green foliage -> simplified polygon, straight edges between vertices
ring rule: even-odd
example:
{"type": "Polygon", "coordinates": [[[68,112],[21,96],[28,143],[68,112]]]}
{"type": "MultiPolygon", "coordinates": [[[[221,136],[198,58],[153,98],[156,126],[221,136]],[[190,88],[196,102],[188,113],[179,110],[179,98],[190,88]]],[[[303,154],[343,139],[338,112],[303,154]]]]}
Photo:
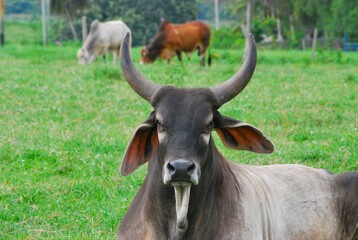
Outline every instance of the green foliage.
{"type": "Polygon", "coordinates": [[[330,21],[326,21],[329,27],[329,30],[342,34],[345,32],[349,34],[351,37],[356,39],[357,42],[358,38],[358,34],[357,32],[358,26],[358,1],[346,0],[332,0],[332,4],[330,7],[331,14],[329,17],[330,21]]]}
{"type": "Polygon", "coordinates": [[[6,22],[6,25],[4,29],[5,31],[5,44],[29,44],[31,45],[36,44],[40,44],[42,40],[42,36],[37,33],[41,32],[41,23],[39,22],[32,21],[30,22],[6,22]]]}
{"type": "MultiPolygon", "coordinates": [[[[332,38],[334,37],[341,38],[344,32],[348,33],[350,37],[356,41],[358,37],[357,31],[358,27],[358,1],[350,0],[278,0],[274,1],[253,1],[252,18],[252,31],[257,36],[264,32],[276,33],[274,22],[276,18],[280,18],[284,40],[288,40],[288,47],[297,47],[302,37],[312,36],[313,31],[316,27],[319,31],[319,37],[323,36],[332,38]],[[291,33],[291,24],[297,33],[304,33],[299,36],[296,34],[296,38],[292,40],[291,33]],[[271,18],[269,25],[263,22],[271,18]]],[[[246,6],[248,1],[241,0],[232,2],[231,12],[234,19],[240,16],[246,16],[246,6]]],[[[246,24],[246,19],[241,17],[236,24],[246,24]]],[[[227,5],[231,5],[229,2],[227,5]]]]}
{"type": "Polygon", "coordinates": [[[211,48],[221,48],[219,49],[228,48],[239,48],[243,47],[245,43],[244,42],[243,37],[241,31],[237,31],[234,29],[229,28],[225,27],[222,27],[218,30],[212,29],[211,32],[211,42],[210,44],[211,48]]]}
{"type": "Polygon", "coordinates": [[[263,29],[264,34],[268,35],[272,35],[277,34],[277,28],[276,30],[277,23],[277,19],[276,19],[272,17],[266,17],[263,22],[262,24],[263,26],[264,31],[263,29]]]}
{"type": "Polygon", "coordinates": [[[259,19],[255,18],[253,20],[251,32],[254,34],[255,38],[256,41],[259,42],[263,40],[263,35],[270,36],[275,36],[277,32],[276,31],[276,19],[269,17],[268,17],[263,20],[263,21],[259,19]]]}
{"type": "MultiPolygon", "coordinates": [[[[96,19],[100,21],[105,21],[121,19],[127,24],[132,31],[133,35],[133,43],[135,46],[148,44],[150,40],[156,32],[162,18],[169,20],[175,23],[182,23],[191,20],[195,20],[197,16],[197,7],[194,1],[184,0],[155,0],[151,1],[141,0],[135,1],[121,0],[117,1],[103,0],[98,1],[92,1],[91,7],[82,12],[88,18],[88,27],[92,21],[96,19]]],[[[71,33],[67,25],[60,21],[53,27],[59,29],[61,39],[71,39],[71,33]]],[[[76,11],[76,18],[73,19],[77,32],[81,32],[81,16],[80,11],[76,11]]]]}
{"type": "Polygon", "coordinates": [[[257,42],[261,42],[263,39],[264,29],[263,25],[259,20],[255,18],[256,19],[253,19],[251,31],[254,35],[257,42]]]}
{"type": "Polygon", "coordinates": [[[90,0],[51,0],[51,5],[50,3],[51,10],[53,13],[63,15],[71,14],[71,16],[75,16],[76,14],[76,12],[82,12],[84,9],[89,7],[90,5],[90,0]]]}
{"type": "Polygon", "coordinates": [[[323,63],[332,63],[341,64],[349,62],[349,60],[348,56],[343,56],[342,52],[340,51],[324,51],[321,49],[320,48],[317,52],[317,60],[323,63]]]}

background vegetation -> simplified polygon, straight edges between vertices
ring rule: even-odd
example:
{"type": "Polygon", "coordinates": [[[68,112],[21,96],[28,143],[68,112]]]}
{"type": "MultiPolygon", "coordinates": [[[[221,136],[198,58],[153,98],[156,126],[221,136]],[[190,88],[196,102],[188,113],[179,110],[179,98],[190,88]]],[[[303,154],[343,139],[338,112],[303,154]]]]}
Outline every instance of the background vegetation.
{"type": "MultiPolygon", "coordinates": [[[[318,28],[318,36],[321,40],[321,45],[330,48],[339,48],[342,44],[343,33],[347,33],[351,41],[358,41],[357,31],[358,27],[358,1],[354,0],[218,0],[219,4],[220,26],[225,28],[221,31],[226,33],[228,28],[236,34],[241,34],[240,25],[247,24],[247,4],[251,6],[251,30],[259,41],[271,35],[274,43],[276,39],[281,42],[280,47],[300,48],[302,38],[308,40],[312,38],[314,29],[318,28]],[[277,26],[280,21],[280,28],[277,26]]],[[[154,35],[162,17],[176,23],[180,23],[197,19],[214,25],[214,0],[208,0],[138,0],[134,1],[130,0],[48,0],[51,6],[50,37],[51,41],[61,41],[79,38],[81,30],[81,16],[87,16],[88,26],[95,19],[102,21],[121,19],[132,29],[135,46],[146,45],[154,35]],[[72,24],[75,31],[71,30],[72,24]]],[[[32,20],[39,20],[40,14],[40,0],[14,0],[5,2],[5,12],[9,19],[14,14],[19,14],[23,17],[30,16],[32,20]]],[[[238,46],[235,42],[231,42],[230,47],[238,46]]],[[[227,41],[223,47],[227,47],[227,41]]]]}
{"type": "MultiPolygon", "coordinates": [[[[118,171],[125,148],[136,127],[143,122],[151,111],[151,106],[135,94],[124,80],[118,65],[105,64],[100,60],[88,66],[79,65],[75,57],[80,43],[65,42],[60,46],[52,44],[44,48],[40,46],[39,25],[16,23],[7,25],[8,36],[6,45],[0,51],[0,239],[115,239],[117,228],[146,173],[146,165],[128,177],[121,177],[118,171]]],[[[358,170],[357,94],[358,90],[358,54],[320,50],[315,62],[311,62],[310,52],[300,51],[270,50],[259,48],[257,69],[251,82],[242,94],[221,108],[222,114],[248,122],[262,130],[275,145],[275,152],[270,155],[260,155],[248,152],[230,150],[224,147],[214,132],[213,136],[218,147],[227,158],[239,163],[252,164],[298,163],[327,169],[335,173],[358,170]]],[[[158,61],[151,65],[137,65],[141,72],[157,83],[190,87],[211,86],[227,79],[239,69],[243,50],[217,49],[212,47],[215,58],[212,67],[199,68],[199,59],[195,56],[190,62],[184,58],[183,64],[174,59],[170,67],[164,62],[158,61]]],[[[139,62],[139,48],[133,48],[134,62],[139,62]]]]}

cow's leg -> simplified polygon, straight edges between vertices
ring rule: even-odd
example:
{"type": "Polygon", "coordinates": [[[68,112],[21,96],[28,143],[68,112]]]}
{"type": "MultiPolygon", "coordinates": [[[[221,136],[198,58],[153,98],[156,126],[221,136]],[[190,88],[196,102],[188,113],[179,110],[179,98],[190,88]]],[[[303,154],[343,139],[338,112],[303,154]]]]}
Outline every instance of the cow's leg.
{"type": "Polygon", "coordinates": [[[106,63],[106,53],[103,53],[103,62],[106,63]]]}
{"type": "Polygon", "coordinates": [[[113,55],[114,53],[113,60],[113,65],[115,65],[117,63],[120,52],[120,48],[116,49],[118,50],[114,50],[114,51],[113,55]]]}
{"type": "Polygon", "coordinates": [[[110,53],[109,48],[105,46],[104,45],[102,52],[103,50],[104,62],[105,64],[107,61],[107,54],[110,53]]]}
{"type": "Polygon", "coordinates": [[[176,50],[176,54],[180,62],[182,62],[182,54],[181,50],[176,50]]]}
{"type": "Polygon", "coordinates": [[[207,49],[203,48],[200,47],[199,49],[201,61],[200,64],[201,66],[205,66],[205,62],[206,50],[207,49]]]}

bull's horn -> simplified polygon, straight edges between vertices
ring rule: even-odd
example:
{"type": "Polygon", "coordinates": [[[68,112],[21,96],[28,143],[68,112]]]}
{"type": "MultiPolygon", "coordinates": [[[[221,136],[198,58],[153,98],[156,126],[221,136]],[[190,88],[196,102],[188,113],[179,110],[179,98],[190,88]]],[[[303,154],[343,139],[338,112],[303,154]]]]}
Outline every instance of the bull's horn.
{"type": "Polygon", "coordinates": [[[120,50],[120,63],[122,71],[126,80],[135,92],[143,98],[153,104],[153,100],[156,94],[160,90],[161,86],[152,82],[144,77],[135,67],[132,61],[130,54],[130,48],[129,44],[131,35],[130,32],[127,32],[122,43],[120,50]]]}
{"type": "Polygon", "coordinates": [[[228,80],[221,84],[210,88],[213,92],[220,106],[227,102],[233,98],[241,92],[246,86],[249,82],[254,72],[256,64],[257,55],[256,50],[256,46],[254,38],[252,34],[250,33],[246,40],[245,53],[245,59],[243,64],[240,70],[233,76],[228,80]]]}

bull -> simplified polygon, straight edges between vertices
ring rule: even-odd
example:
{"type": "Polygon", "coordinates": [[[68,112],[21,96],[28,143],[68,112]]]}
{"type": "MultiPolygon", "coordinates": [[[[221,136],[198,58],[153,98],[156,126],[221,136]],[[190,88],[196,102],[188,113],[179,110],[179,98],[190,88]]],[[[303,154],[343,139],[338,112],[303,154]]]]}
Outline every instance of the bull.
{"type": "MultiPolygon", "coordinates": [[[[185,52],[190,59],[190,55],[196,48],[201,59],[201,65],[205,65],[206,50],[209,47],[211,34],[210,31],[210,26],[201,22],[196,21],[180,24],[174,24],[166,20],[163,20],[160,25],[158,31],[151,41],[149,45],[145,46],[141,51],[141,63],[152,63],[159,57],[170,62],[172,58],[176,55],[181,62],[182,60],[182,52],[185,52]]],[[[210,63],[209,58],[207,63],[210,63]]]]}
{"type": "Polygon", "coordinates": [[[108,52],[112,52],[114,57],[113,58],[113,64],[115,64],[119,55],[119,52],[125,33],[130,32],[130,30],[124,22],[119,20],[115,21],[100,22],[97,20],[95,20],[91,23],[90,32],[83,45],[83,47],[78,50],[77,54],[78,62],[81,64],[88,64],[94,61],[98,56],[103,55],[105,61],[108,52]]]}
{"type": "Polygon", "coordinates": [[[246,42],[244,63],[239,71],[224,83],[208,88],[177,88],[173,86],[163,86],[150,81],[137,71],[131,60],[128,44],[130,34],[127,34],[120,54],[122,70],[127,81],[134,91],[151,104],[154,109],[146,121],[137,128],[128,145],[123,157],[120,171],[123,176],[129,175],[141,165],[148,162],[148,171],[144,181],[119,226],[118,238],[124,240],[168,240],[199,240],[216,239],[225,240],[234,239],[257,240],[325,240],[329,239],[358,240],[358,172],[351,172],[335,175],[325,170],[294,164],[259,166],[241,165],[226,160],[216,148],[211,134],[214,129],[228,148],[268,154],[274,151],[273,143],[264,136],[260,130],[249,124],[221,115],[218,109],[240,93],[250,81],[256,66],[256,46],[253,36],[249,35],[246,42]]]}

